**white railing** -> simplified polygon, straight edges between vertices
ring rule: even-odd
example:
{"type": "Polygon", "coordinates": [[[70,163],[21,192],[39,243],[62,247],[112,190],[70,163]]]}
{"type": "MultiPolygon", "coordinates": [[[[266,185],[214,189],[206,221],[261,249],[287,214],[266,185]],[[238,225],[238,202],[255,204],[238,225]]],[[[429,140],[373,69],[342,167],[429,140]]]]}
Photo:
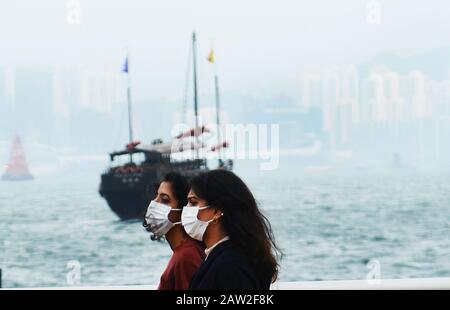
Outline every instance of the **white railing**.
{"type": "Polygon", "coordinates": [[[414,279],[382,279],[360,280],[330,281],[319,281],[297,282],[280,282],[272,285],[271,289],[294,290],[406,290],[429,289],[450,289],[450,278],[418,278],[414,279]]]}
{"type": "MultiPolygon", "coordinates": [[[[450,290],[450,278],[417,278],[415,279],[384,279],[362,280],[327,281],[284,282],[277,282],[271,286],[271,290],[407,290],[430,289],[445,289],[450,290]]],[[[34,290],[109,290],[154,290],[158,287],[155,285],[132,285],[128,286],[78,286],[32,288],[34,290]]],[[[24,290],[22,289],[14,289],[17,290],[24,290]]]]}

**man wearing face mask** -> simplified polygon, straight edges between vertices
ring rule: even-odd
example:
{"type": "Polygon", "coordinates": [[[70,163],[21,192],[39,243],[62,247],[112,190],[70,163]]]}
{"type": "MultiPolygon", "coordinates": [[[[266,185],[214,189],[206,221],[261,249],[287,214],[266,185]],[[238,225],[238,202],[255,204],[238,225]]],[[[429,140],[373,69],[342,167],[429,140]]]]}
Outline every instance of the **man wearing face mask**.
{"type": "Polygon", "coordinates": [[[177,173],[169,173],[160,184],[156,198],[152,200],[147,210],[146,216],[143,224],[147,231],[152,233],[151,240],[157,240],[166,239],[171,247],[173,254],[165,270],[160,279],[159,290],[188,290],[189,282],[200,266],[205,258],[204,247],[202,243],[195,240],[186,233],[181,224],[181,215],[183,208],[187,203],[187,195],[189,191],[189,187],[185,178],[177,173]]]}

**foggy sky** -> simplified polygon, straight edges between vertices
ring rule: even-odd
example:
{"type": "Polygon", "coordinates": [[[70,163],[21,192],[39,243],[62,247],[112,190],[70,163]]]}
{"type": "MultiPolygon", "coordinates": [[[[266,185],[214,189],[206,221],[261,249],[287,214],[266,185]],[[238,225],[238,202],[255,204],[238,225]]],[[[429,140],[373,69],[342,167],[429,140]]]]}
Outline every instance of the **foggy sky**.
{"type": "Polygon", "coordinates": [[[68,0],[23,0],[3,1],[0,11],[0,66],[54,66],[97,67],[120,71],[127,46],[131,54],[130,63],[134,88],[134,98],[141,101],[150,98],[178,99],[183,94],[189,43],[192,30],[197,30],[199,43],[199,65],[200,93],[212,93],[212,69],[205,60],[210,47],[214,43],[223,92],[254,93],[265,94],[285,92],[296,94],[301,74],[306,71],[337,63],[359,63],[367,60],[381,52],[392,52],[407,55],[449,44],[450,23],[447,15],[450,5],[447,1],[378,0],[382,5],[381,25],[370,25],[366,22],[368,0],[327,1],[323,0],[308,1],[294,0],[269,1],[265,0],[169,0],[159,1],[137,0],[118,1],[106,0],[81,0],[81,25],[69,25],[66,20],[68,11],[66,7],[68,0]]]}

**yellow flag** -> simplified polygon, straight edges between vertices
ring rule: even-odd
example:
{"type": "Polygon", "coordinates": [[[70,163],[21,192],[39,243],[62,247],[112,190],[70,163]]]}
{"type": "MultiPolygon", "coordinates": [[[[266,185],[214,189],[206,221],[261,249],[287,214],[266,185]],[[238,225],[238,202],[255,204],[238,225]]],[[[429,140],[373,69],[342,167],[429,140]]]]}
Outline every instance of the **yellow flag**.
{"type": "Polygon", "coordinates": [[[214,49],[212,48],[207,58],[207,59],[210,63],[214,63],[215,62],[215,58],[214,49]]]}

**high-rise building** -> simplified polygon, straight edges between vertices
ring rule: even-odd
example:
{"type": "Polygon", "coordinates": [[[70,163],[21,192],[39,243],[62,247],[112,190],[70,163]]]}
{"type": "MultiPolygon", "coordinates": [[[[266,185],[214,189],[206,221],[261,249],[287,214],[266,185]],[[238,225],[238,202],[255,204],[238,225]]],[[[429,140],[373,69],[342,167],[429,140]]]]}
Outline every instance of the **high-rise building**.
{"type": "Polygon", "coordinates": [[[412,115],[414,119],[420,119],[429,118],[433,115],[432,107],[431,103],[427,96],[425,89],[426,89],[426,78],[423,73],[418,71],[414,71],[409,74],[409,78],[411,79],[414,86],[413,88],[414,90],[412,100],[412,115]]]}
{"type": "Polygon", "coordinates": [[[322,110],[323,116],[323,128],[324,132],[329,134],[330,146],[332,150],[340,146],[349,145],[351,128],[352,123],[359,122],[360,118],[359,93],[359,81],[358,72],[355,66],[351,65],[345,66],[335,66],[327,68],[319,72],[305,75],[302,80],[302,102],[305,108],[318,107],[322,110]]]}
{"type": "Polygon", "coordinates": [[[14,70],[11,68],[5,67],[0,69],[0,139],[9,139],[13,133],[11,128],[13,123],[13,119],[12,119],[14,108],[14,70]]]}
{"type": "Polygon", "coordinates": [[[120,73],[114,73],[108,70],[96,69],[59,68],[54,71],[54,108],[56,121],[58,146],[70,146],[74,145],[86,149],[91,149],[104,146],[109,140],[105,137],[109,135],[115,123],[113,120],[114,116],[114,109],[117,104],[126,100],[126,94],[125,89],[122,85],[125,80],[120,81],[120,73]],[[85,139],[89,135],[91,139],[85,139]]]}
{"type": "Polygon", "coordinates": [[[121,87],[120,78],[118,74],[105,71],[84,70],[80,72],[80,102],[79,100],[80,107],[85,108],[92,109],[100,113],[111,114],[113,110],[114,105],[121,101],[126,101],[120,97],[126,96],[125,92],[120,96],[117,90],[125,88],[121,87]]]}
{"type": "Polygon", "coordinates": [[[33,140],[39,141],[43,143],[52,144],[53,142],[55,125],[54,121],[53,82],[53,74],[51,70],[44,69],[18,68],[15,75],[15,87],[14,124],[14,131],[22,135],[25,135],[33,140]]]}

